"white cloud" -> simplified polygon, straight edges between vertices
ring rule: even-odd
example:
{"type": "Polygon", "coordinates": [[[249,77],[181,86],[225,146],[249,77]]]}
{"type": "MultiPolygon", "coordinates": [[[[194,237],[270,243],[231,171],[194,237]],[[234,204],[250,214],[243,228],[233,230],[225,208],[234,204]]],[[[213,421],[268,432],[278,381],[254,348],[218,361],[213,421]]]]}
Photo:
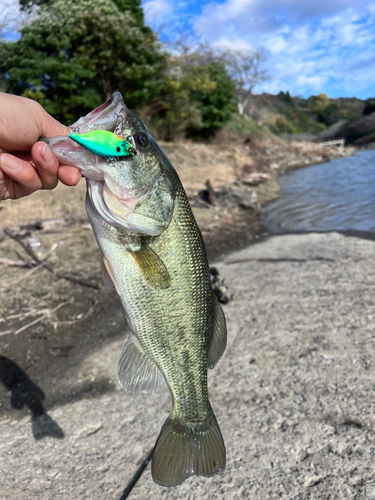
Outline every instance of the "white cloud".
{"type": "Polygon", "coordinates": [[[156,31],[158,31],[163,28],[166,24],[173,23],[175,22],[175,6],[173,1],[163,0],[149,0],[144,2],[143,2],[142,6],[144,10],[146,24],[151,27],[156,31]]]}
{"type": "MultiPolygon", "coordinates": [[[[271,74],[271,79],[260,86],[256,91],[278,92],[282,90],[289,90],[293,94],[305,94],[323,92],[331,93],[354,94],[370,87],[375,81],[375,3],[358,0],[354,9],[352,1],[346,0],[316,1],[311,4],[294,0],[287,0],[280,8],[280,2],[276,0],[228,0],[221,4],[212,3],[204,8],[202,14],[195,20],[195,30],[215,44],[225,43],[245,46],[264,47],[268,54],[268,69],[271,74]]],[[[375,85],[372,92],[375,96],[375,85]]]]}
{"type": "MultiPolygon", "coordinates": [[[[224,34],[234,26],[245,35],[271,32],[282,27],[287,22],[294,24],[337,13],[352,7],[354,0],[317,0],[310,2],[304,2],[300,0],[286,0],[282,3],[278,0],[227,0],[223,3],[219,4],[212,2],[205,6],[200,16],[196,19],[195,28],[202,36],[211,36],[219,31],[224,34]]],[[[364,7],[368,2],[364,0],[357,0],[356,8],[364,7]]]]}
{"type": "Polygon", "coordinates": [[[164,0],[149,0],[143,4],[145,14],[149,19],[170,17],[173,15],[173,6],[171,3],[164,0]]]}
{"type": "Polygon", "coordinates": [[[235,39],[237,38],[230,39],[226,37],[223,37],[218,39],[213,43],[214,47],[220,49],[241,50],[246,51],[251,50],[254,48],[248,41],[241,39],[235,39]]]}

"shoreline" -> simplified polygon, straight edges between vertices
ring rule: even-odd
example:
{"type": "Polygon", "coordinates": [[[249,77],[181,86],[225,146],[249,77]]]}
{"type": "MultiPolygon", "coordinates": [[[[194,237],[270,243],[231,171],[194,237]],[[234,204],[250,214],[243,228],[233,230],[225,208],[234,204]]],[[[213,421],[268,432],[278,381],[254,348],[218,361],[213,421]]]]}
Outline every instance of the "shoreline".
{"type": "MultiPolygon", "coordinates": [[[[233,207],[231,213],[225,212],[221,224],[217,224],[218,228],[215,235],[210,234],[210,225],[200,221],[199,213],[194,213],[204,238],[209,261],[214,263],[229,253],[246,246],[262,238],[262,234],[266,232],[271,236],[279,233],[268,233],[260,222],[262,217],[262,207],[279,197],[279,187],[277,183],[278,176],[293,170],[298,170],[350,156],[354,156],[359,151],[351,147],[340,151],[331,147],[324,154],[324,158],[320,158],[320,161],[316,161],[320,157],[308,155],[302,158],[297,155],[292,155],[288,158],[281,161],[276,165],[272,163],[272,173],[268,179],[250,188],[255,197],[246,209],[238,205],[233,207]]],[[[244,184],[239,180],[232,183],[228,188],[243,189],[246,185],[246,178],[244,184]]],[[[252,198],[249,193],[246,198],[252,198]]]]}

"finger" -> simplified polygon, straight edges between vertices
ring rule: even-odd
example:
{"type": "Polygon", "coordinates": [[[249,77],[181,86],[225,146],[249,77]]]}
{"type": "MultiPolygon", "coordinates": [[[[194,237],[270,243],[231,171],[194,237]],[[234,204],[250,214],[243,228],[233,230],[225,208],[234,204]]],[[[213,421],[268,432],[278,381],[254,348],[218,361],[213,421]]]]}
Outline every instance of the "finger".
{"type": "Polygon", "coordinates": [[[42,188],[42,183],[37,172],[31,164],[12,155],[8,154],[0,154],[0,169],[9,179],[13,180],[15,184],[14,187],[13,198],[19,198],[42,188]]]}
{"type": "Polygon", "coordinates": [[[59,167],[58,173],[58,177],[60,181],[64,184],[68,186],[74,186],[78,183],[81,178],[81,174],[79,170],[77,168],[70,166],[63,166],[65,165],[59,167]]]}
{"type": "Polygon", "coordinates": [[[52,117],[46,113],[43,117],[42,124],[42,137],[52,137],[60,135],[64,135],[68,136],[71,131],[70,127],[65,126],[52,117]]]}
{"type": "Polygon", "coordinates": [[[42,142],[38,142],[32,147],[31,156],[33,161],[36,169],[40,178],[44,189],[53,189],[57,184],[58,180],[57,176],[57,172],[59,167],[59,163],[56,157],[52,152],[46,143],[42,142]]]}

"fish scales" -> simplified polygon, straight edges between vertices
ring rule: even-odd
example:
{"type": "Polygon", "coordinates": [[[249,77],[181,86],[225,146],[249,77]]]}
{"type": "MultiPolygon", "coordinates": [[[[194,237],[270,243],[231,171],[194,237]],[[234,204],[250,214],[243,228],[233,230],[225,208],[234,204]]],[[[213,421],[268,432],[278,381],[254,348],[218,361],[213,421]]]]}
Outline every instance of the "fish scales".
{"type": "Polygon", "coordinates": [[[226,328],[224,314],[212,290],[204,244],[182,185],[175,170],[153,139],[141,119],[125,107],[120,93],[115,93],[106,103],[75,123],[74,128],[83,134],[92,130],[104,130],[116,133],[134,148],[134,154],[119,159],[99,157],[65,136],[46,139],[54,153],[65,163],[77,166],[87,179],[86,209],[103,257],[102,268],[104,281],[107,287],[114,285],[120,299],[125,317],[132,333],[125,345],[120,357],[118,373],[122,388],[133,394],[156,393],[163,378],[172,394],[173,410],[163,426],[156,443],[151,468],[154,482],[166,486],[176,486],[192,475],[209,476],[225,468],[226,459],[224,442],[208,398],[207,381],[207,367],[213,368],[223,353],[226,343],[226,328]]]}
{"type": "Polygon", "coordinates": [[[99,230],[94,228],[102,253],[110,263],[119,296],[127,315],[127,319],[133,333],[140,339],[145,350],[156,363],[164,375],[171,390],[174,400],[174,416],[187,417],[191,415],[198,421],[202,421],[210,410],[207,391],[207,359],[206,354],[212,322],[213,308],[212,292],[209,274],[200,234],[191,211],[190,206],[180,182],[176,175],[177,190],[174,216],[167,230],[148,245],[161,257],[171,276],[170,286],[163,291],[163,301],[160,300],[160,290],[149,285],[136,265],[132,256],[120,249],[119,243],[124,243],[124,235],[119,230],[99,225],[99,230]],[[191,377],[192,370],[199,372],[200,377],[191,377]]]}

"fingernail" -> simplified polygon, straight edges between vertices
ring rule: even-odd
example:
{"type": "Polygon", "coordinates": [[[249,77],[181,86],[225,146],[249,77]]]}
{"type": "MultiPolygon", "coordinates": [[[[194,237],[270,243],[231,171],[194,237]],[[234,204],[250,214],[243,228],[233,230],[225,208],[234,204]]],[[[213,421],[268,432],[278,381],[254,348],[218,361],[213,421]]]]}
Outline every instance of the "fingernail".
{"type": "Polygon", "coordinates": [[[41,155],[43,159],[48,165],[52,165],[54,162],[54,155],[46,143],[42,151],[41,155]]]}
{"type": "Polygon", "coordinates": [[[0,156],[1,160],[1,164],[6,168],[13,171],[17,171],[20,168],[21,164],[20,160],[13,156],[9,154],[3,154],[0,156]]]}

